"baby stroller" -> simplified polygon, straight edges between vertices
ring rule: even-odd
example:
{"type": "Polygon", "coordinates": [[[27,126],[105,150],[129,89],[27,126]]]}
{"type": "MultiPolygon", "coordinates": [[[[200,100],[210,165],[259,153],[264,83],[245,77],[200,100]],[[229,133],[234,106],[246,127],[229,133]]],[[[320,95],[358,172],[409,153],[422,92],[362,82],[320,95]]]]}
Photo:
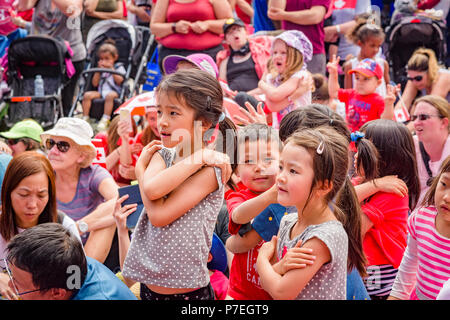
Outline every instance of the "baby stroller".
{"type": "Polygon", "coordinates": [[[403,89],[406,84],[407,78],[406,65],[413,52],[420,47],[425,47],[434,50],[439,63],[445,65],[447,50],[446,42],[447,28],[445,21],[432,19],[425,16],[418,15],[405,17],[401,19],[394,24],[388,27],[386,31],[386,45],[387,43],[386,57],[390,67],[391,73],[391,78],[396,83],[400,83],[403,89]]]}
{"type": "Polygon", "coordinates": [[[64,40],[54,38],[44,35],[35,35],[15,40],[10,45],[7,55],[8,59],[6,75],[8,84],[10,91],[8,95],[4,97],[0,113],[2,117],[3,123],[8,128],[12,127],[15,123],[26,118],[32,118],[39,122],[44,129],[52,127],[63,113],[61,97],[61,92],[65,84],[69,79],[67,72],[66,61],[70,61],[71,55],[67,46],[64,40]],[[35,80],[37,75],[41,75],[44,83],[44,96],[35,96],[35,80]]]}
{"type": "MultiPolygon", "coordinates": [[[[79,91],[76,99],[70,111],[69,116],[73,115],[78,103],[81,103],[84,93],[87,91],[97,90],[92,85],[92,77],[97,72],[107,72],[124,76],[125,81],[121,88],[118,98],[114,100],[114,106],[113,111],[122,104],[136,91],[137,84],[142,80],[142,71],[146,64],[146,57],[154,37],[147,37],[148,41],[145,42],[144,31],[150,33],[149,28],[141,27],[137,28],[124,20],[104,20],[96,23],[90,30],[87,36],[86,45],[88,53],[86,69],[82,73],[79,83],[79,91]],[[118,50],[119,57],[117,62],[122,64],[126,70],[125,74],[107,69],[94,67],[97,63],[98,58],[96,54],[98,49],[107,39],[113,39],[118,50]]],[[[102,98],[92,100],[92,105],[90,111],[90,117],[99,120],[103,114],[103,109],[105,100],[102,98]]]]}

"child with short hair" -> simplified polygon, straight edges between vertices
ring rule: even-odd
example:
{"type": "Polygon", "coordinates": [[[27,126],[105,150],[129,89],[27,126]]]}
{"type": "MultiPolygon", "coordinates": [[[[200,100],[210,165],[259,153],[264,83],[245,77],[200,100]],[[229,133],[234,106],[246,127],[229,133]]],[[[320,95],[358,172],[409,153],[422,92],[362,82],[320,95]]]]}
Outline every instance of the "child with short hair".
{"type": "MultiPolygon", "coordinates": [[[[327,65],[329,73],[329,78],[328,87],[330,99],[337,99],[345,103],[346,115],[346,120],[351,132],[358,131],[363,124],[369,121],[381,118],[390,120],[394,119],[394,111],[393,106],[394,102],[390,99],[385,102],[383,98],[379,94],[375,92],[377,87],[381,84],[383,73],[378,63],[371,59],[365,59],[358,63],[357,67],[349,71],[350,74],[355,74],[356,81],[356,85],[354,89],[340,89],[338,78],[338,71],[339,57],[334,56],[327,65]]],[[[394,87],[390,86],[389,90],[392,91],[394,87]]]]}
{"type": "Polygon", "coordinates": [[[266,300],[271,298],[260,286],[258,274],[254,268],[259,249],[264,241],[248,223],[269,205],[276,202],[276,195],[274,186],[278,169],[278,163],[279,155],[282,145],[275,130],[267,125],[263,124],[250,124],[239,131],[238,148],[238,163],[235,172],[244,187],[237,191],[229,193],[226,200],[230,217],[229,226],[229,231],[233,236],[228,239],[226,243],[227,248],[234,254],[230,271],[230,277],[228,295],[232,298],[238,300],[266,300]],[[243,243],[239,243],[240,233],[247,238],[259,238],[258,244],[249,248],[236,250],[243,243]]]}
{"type": "Polygon", "coordinates": [[[440,171],[434,179],[432,184],[425,197],[421,207],[408,217],[408,228],[409,234],[407,244],[389,299],[433,300],[437,298],[446,281],[448,290],[448,279],[450,279],[450,260],[448,259],[450,251],[450,206],[449,202],[450,190],[450,156],[441,165],[440,171]]]}
{"type": "MultiPolygon", "coordinates": [[[[103,115],[97,126],[97,131],[105,131],[109,125],[114,105],[114,99],[118,98],[121,90],[121,86],[124,80],[124,76],[114,73],[102,72],[104,73],[96,72],[92,78],[92,86],[97,87],[98,91],[89,91],[85,92],[82,102],[83,114],[83,119],[88,121],[90,111],[92,104],[92,100],[100,98],[105,99],[103,115]]],[[[99,48],[97,52],[98,60],[97,66],[100,68],[104,68],[125,74],[126,71],[122,63],[117,62],[119,55],[113,39],[107,39],[99,48]]]]}
{"type": "Polygon", "coordinates": [[[360,47],[359,55],[345,62],[343,66],[344,75],[344,88],[355,88],[356,82],[355,75],[351,75],[349,71],[356,68],[357,64],[361,61],[368,58],[374,60],[381,68],[383,75],[381,78],[381,82],[375,91],[384,98],[386,95],[387,84],[390,84],[389,65],[386,60],[379,56],[378,57],[379,50],[385,39],[385,35],[383,30],[380,26],[376,24],[372,16],[367,14],[363,14],[356,18],[356,24],[354,28],[348,32],[347,37],[349,40],[360,47]]]}

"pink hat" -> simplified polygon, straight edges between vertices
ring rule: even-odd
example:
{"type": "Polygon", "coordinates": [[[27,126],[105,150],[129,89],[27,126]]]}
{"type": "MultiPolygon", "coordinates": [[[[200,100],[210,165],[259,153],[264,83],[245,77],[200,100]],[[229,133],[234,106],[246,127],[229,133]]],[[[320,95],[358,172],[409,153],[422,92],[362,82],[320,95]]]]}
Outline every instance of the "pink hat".
{"type": "Polygon", "coordinates": [[[375,62],[374,60],[367,58],[359,62],[357,66],[353,69],[348,72],[348,74],[352,74],[356,72],[357,72],[367,77],[370,77],[375,76],[379,79],[382,79],[383,75],[383,71],[380,65],[375,62]]]}
{"type": "Polygon", "coordinates": [[[197,54],[192,54],[185,57],[178,55],[170,55],[164,58],[163,63],[163,67],[165,74],[170,74],[176,72],[178,63],[181,61],[186,61],[192,63],[200,69],[209,73],[217,79],[219,74],[218,68],[215,62],[209,55],[201,53],[195,53],[197,54]]]}

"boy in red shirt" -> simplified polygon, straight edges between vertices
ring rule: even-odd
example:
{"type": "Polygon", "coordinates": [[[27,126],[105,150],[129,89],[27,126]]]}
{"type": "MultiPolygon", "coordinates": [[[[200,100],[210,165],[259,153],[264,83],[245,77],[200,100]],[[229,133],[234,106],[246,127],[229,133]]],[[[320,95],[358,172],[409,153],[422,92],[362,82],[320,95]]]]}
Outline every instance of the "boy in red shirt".
{"type": "Polygon", "coordinates": [[[251,124],[240,130],[238,166],[235,173],[241,181],[241,188],[237,191],[229,193],[226,199],[230,218],[229,225],[229,231],[232,236],[226,241],[226,246],[234,255],[230,271],[228,296],[237,300],[267,300],[272,299],[268,293],[261,288],[259,277],[255,267],[259,249],[265,241],[261,240],[254,248],[246,248],[245,246],[249,238],[253,239],[260,236],[248,223],[269,205],[277,202],[277,189],[275,183],[279,165],[279,158],[282,146],[277,133],[271,127],[261,124],[251,124]],[[245,233],[246,241],[242,238],[245,233]]]}
{"type": "Polygon", "coordinates": [[[329,76],[329,91],[330,99],[338,99],[345,104],[347,125],[352,132],[357,131],[366,122],[377,119],[387,119],[391,120],[394,118],[393,103],[385,103],[384,99],[379,94],[375,92],[377,87],[381,84],[383,76],[382,68],[372,59],[365,59],[359,62],[356,68],[349,71],[349,74],[355,73],[356,84],[354,89],[340,89],[338,78],[338,71],[339,57],[333,56],[332,60],[327,65],[329,76]]]}

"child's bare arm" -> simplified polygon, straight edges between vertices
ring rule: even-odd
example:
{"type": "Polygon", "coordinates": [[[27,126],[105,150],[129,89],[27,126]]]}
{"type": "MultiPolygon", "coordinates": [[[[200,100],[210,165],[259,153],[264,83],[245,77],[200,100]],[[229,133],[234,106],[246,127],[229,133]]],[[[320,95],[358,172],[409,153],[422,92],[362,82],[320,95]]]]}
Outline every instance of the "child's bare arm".
{"type": "Polygon", "coordinates": [[[100,72],[96,72],[96,74],[95,72],[92,78],[92,81],[91,82],[94,87],[98,87],[100,81],[101,75],[101,73],[100,72]]]}
{"type": "Polygon", "coordinates": [[[250,222],[254,218],[272,203],[277,203],[277,189],[276,184],[269,189],[263,193],[256,197],[248,200],[244,202],[235,208],[231,216],[233,222],[239,224],[244,224],[250,222]]]}
{"type": "Polygon", "coordinates": [[[227,239],[226,244],[227,249],[234,254],[247,252],[252,249],[262,241],[261,236],[252,228],[250,231],[241,236],[238,234],[233,235],[227,239]]]}

